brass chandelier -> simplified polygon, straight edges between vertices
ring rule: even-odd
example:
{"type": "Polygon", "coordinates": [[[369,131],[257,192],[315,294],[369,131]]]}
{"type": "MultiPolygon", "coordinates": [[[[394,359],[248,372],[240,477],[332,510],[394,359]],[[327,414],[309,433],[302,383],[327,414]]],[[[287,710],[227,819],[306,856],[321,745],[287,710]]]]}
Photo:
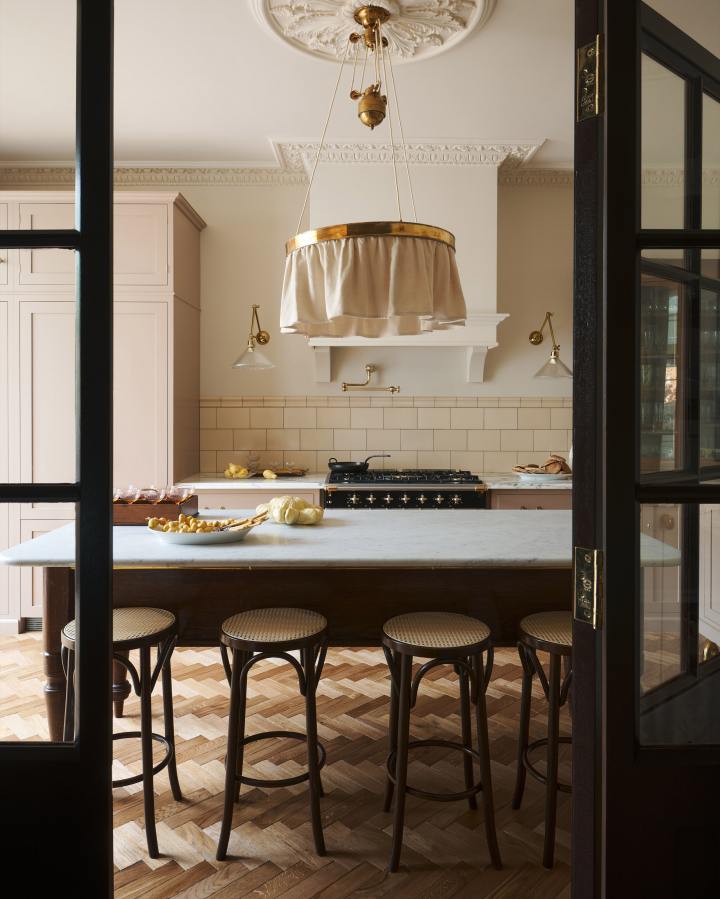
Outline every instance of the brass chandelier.
{"type": "Polygon", "coordinates": [[[309,337],[380,337],[415,334],[465,324],[466,309],[456,263],[454,235],[443,228],[418,222],[391,55],[382,28],[392,14],[382,6],[364,5],[355,10],[354,19],[363,28],[348,37],[300,215],[295,236],[287,241],[280,325],[282,333],[301,333],[309,337]],[[358,117],[371,131],[388,119],[395,192],[398,212],[397,220],[343,223],[300,232],[345,65],[352,47],[354,56],[350,98],[358,103],[358,117]],[[414,221],[403,220],[395,142],[395,125],[398,126],[414,221]],[[369,84],[363,83],[369,67],[373,76],[369,84]],[[360,83],[356,88],[357,73],[361,66],[360,83]]]}

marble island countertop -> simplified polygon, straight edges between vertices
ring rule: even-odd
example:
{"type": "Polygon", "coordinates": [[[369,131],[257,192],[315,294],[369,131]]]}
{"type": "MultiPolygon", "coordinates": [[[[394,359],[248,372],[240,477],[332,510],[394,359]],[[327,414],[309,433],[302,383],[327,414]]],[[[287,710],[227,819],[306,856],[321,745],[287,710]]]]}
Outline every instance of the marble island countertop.
{"type": "MultiPolygon", "coordinates": [[[[225,492],[229,490],[277,490],[278,494],[287,493],[300,490],[315,490],[324,488],[327,472],[309,472],[305,476],[267,479],[260,476],[244,479],[234,479],[226,478],[221,474],[197,474],[181,481],[179,486],[188,487],[196,491],[211,492],[225,492]]],[[[481,480],[492,490],[536,490],[572,490],[572,478],[540,483],[523,481],[516,472],[508,473],[478,473],[481,480]]]]}
{"type": "MultiPolygon", "coordinates": [[[[314,526],[288,526],[268,522],[253,530],[242,543],[193,547],[168,543],[144,527],[114,527],[114,567],[189,568],[199,567],[240,568],[394,567],[399,568],[570,568],[572,563],[571,512],[565,511],[458,510],[441,512],[412,510],[330,510],[321,524],[314,526]]],[[[0,563],[22,566],[67,567],[74,565],[74,524],[69,524],[0,553],[0,563]]],[[[643,534],[642,552],[645,565],[678,565],[679,551],[643,534]]],[[[210,510],[203,514],[213,518],[229,515],[228,511],[210,510]]],[[[237,510],[234,515],[248,514],[237,510]]]]}

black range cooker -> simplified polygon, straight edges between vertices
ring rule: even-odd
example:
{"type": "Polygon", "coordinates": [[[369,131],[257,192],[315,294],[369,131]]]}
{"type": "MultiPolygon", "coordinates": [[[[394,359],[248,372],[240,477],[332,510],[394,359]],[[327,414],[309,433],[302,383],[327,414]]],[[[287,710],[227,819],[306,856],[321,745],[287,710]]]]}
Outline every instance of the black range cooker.
{"type": "Polygon", "coordinates": [[[466,471],[446,469],[379,469],[353,473],[332,472],[327,476],[323,493],[323,501],[326,508],[386,509],[479,509],[487,507],[487,488],[478,476],[466,471]]]}

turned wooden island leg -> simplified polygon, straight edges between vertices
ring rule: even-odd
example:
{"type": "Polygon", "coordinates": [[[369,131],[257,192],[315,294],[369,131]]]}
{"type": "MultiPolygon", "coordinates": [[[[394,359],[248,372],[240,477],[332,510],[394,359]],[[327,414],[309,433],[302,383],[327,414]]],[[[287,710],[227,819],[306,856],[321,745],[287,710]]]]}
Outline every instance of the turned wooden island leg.
{"type": "Polygon", "coordinates": [[[43,649],[45,680],[44,690],[48,723],[49,739],[54,742],[61,742],[63,738],[64,710],[66,681],[61,662],[60,651],[60,634],[63,627],[73,617],[74,605],[74,570],[69,568],[44,568],[43,624],[43,649]]]}

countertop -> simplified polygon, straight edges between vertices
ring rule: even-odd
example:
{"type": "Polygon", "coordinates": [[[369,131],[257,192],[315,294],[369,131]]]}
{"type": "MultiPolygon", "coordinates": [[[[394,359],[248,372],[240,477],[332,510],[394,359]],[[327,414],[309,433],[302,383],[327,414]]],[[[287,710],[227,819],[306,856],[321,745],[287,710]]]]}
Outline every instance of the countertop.
{"type": "MultiPolygon", "coordinates": [[[[196,474],[179,482],[179,486],[187,487],[196,491],[217,492],[226,492],[230,490],[276,490],[280,494],[301,490],[316,490],[325,486],[327,472],[310,472],[303,477],[289,478],[265,479],[261,477],[255,477],[244,479],[229,479],[220,474],[196,474]]],[[[478,473],[481,480],[492,490],[507,490],[511,489],[524,490],[572,490],[572,478],[542,484],[523,482],[516,473],[478,473]]]]}
{"type": "MultiPolygon", "coordinates": [[[[405,568],[571,568],[571,513],[567,511],[545,511],[463,510],[436,512],[412,510],[330,510],[318,526],[289,526],[267,522],[252,531],[242,543],[192,547],[167,543],[144,527],[114,527],[114,567],[182,568],[205,567],[234,568],[396,567],[405,568]]],[[[0,563],[23,566],[65,567],[74,565],[74,526],[73,522],[0,553],[0,563]]],[[[678,565],[679,551],[643,534],[642,552],[646,565],[678,565]]],[[[207,510],[207,517],[215,518],[230,514],[226,511],[207,510]]]]}

